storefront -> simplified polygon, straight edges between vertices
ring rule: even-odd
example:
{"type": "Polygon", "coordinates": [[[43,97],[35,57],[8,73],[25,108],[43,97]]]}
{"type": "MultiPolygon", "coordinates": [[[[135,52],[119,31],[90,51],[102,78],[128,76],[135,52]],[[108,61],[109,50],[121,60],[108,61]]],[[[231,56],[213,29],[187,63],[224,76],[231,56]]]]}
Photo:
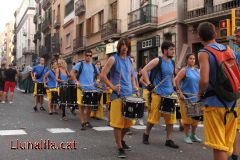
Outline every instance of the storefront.
{"type": "Polygon", "coordinates": [[[158,56],[158,48],[160,45],[160,36],[158,35],[151,38],[143,40],[137,42],[137,66],[138,68],[143,67],[150,61],[156,57],[158,56]]]}

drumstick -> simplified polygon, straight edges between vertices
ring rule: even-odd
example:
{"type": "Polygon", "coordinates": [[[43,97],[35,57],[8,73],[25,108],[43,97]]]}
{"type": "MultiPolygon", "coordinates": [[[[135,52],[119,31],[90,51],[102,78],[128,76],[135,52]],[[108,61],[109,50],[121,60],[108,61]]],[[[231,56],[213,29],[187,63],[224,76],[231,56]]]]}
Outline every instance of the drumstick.
{"type": "Polygon", "coordinates": [[[187,93],[184,92],[183,94],[188,95],[197,96],[199,94],[187,93]]]}
{"type": "Polygon", "coordinates": [[[120,70],[119,80],[118,83],[119,87],[118,92],[118,97],[120,97],[120,86],[121,74],[121,68],[120,70]]]}

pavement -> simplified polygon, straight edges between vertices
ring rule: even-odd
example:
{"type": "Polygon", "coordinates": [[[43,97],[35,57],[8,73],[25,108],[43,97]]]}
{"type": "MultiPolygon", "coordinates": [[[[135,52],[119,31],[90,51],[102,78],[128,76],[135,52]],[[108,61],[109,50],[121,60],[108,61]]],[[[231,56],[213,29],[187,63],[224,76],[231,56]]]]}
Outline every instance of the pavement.
{"type": "MultiPolygon", "coordinates": [[[[16,91],[13,103],[0,104],[0,160],[113,160],[117,159],[117,150],[113,135],[112,128],[107,125],[107,120],[99,120],[91,119],[91,123],[95,128],[84,131],[79,130],[81,127],[78,113],[76,117],[67,110],[68,121],[61,120],[61,111],[58,110],[59,115],[50,115],[46,112],[41,111],[35,112],[33,110],[33,95],[23,93],[19,90],[16,91]],[[60,146],[61,145],[66,149],[54,149],[60,146]],[[35,143],[35,149],[31,149],[31,145],[35,143]],[[29,143],[30,149],[27,148],[29,143]]],[[[133,135],[126,136],[126,140],[127,144],[132,146],[132,151],[126,151],[127,159],[132,160],[150,160],[154,159],[161,160],[208,160],[212,158],[211,149],[207,148],[201,143],[187,144],[183,142],[183,133],[178,130],[178,125],[174,125],[174,141],[181,147],[178,149],[172,149],[164,146],[166,133],[165,131],[164,120],[161,119],[162,124],[153,127],[150,137],[150,145],[146,145],[142,144],[142,136],[145,126],[134,125],[131,129],[133,135]]],[[[203,138],[203,126],[201,123],[197,131],[199,137],[203,138]]],[[[47,102],[45,99],[44,103],[44,107],[47,108],[47,102]]]]}

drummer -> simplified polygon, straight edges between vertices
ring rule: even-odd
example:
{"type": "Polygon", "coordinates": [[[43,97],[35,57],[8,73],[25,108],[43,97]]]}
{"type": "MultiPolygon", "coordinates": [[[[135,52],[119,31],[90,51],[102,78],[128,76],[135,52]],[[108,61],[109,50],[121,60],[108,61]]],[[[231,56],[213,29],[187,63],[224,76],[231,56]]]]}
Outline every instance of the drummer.
{"type": "Polygon", "coordinates": [[[136,84],[133,72],[133,66],[130,57],[131,50],[131,46],[130,42],[128,38],[121,38],[118,43],[117,48],[118,53],[110,57],[105,65],[101,74],[101,80],[109,86],[113,91],[111,95],[111,101],[110,120],[110,124],[114,129],[115,142],[116,142],[118,149],[118,157],[121,158],[126,158],[125,150],[130,150],[131,148],[125,143],[124,138],[125,135],[127,130],[133,125],[133,121],[128,119],[125,119],[122,115],[122,102],[121,97],[130,96],[132,95],[132,87],[134,87],[136,91],[137,89],[136,84]],[[110,79],[112,80],[112,84],[110,81],[107,77],[107,76],[110,71],[111,75],[110,73],[110,79]]]}
{"type": "Polygon", "coordinates": [[[151,92],[155,90],[155,91],[151,96],[151,105],[149,110],[147,126],[143,135],[143,143],[145,144],[149,144],[149,135],[151,130],[154,125],[155,124],[159,124],[160,119],[161,115],[165,119],[167,135],[166,138],[165,146],[173,148],[179,148],[179,146],[175,144],[172,138],[173,126],[176,122],[176,113],[172,114],[168,114],[160,113],[159,110],[158,106],[160,105],[162,96],[171,96],[174,92],[174,71],[175,65],[173,60],[172,59],[174,55],[175,47],[173,43],[168,41],[164,41],[161,46],[161,48],[163,55],[162,57],[158,57],[153,59],[143,68],[141,72],[142,74],[143,80],[147,85],[147,89],[151,92]],[[150,81],[148,74],[149,70],[151,72],[150,77],[154,77],[155,78],[150,81]],[[159,63],[161,59],[161,66],[159,66],[159,63]],[[151,74],[156,73],[156,75],[152,76],[151,75],[151,74]],[[156,90],[155,86],[157,86],[156,90]]]}
{"type": "Polygon", "coordinates": [[[33,106],[34,111],[35,111],[39,110],[37,108],[38,103],[40,103],[40,109],[41,111],[45,111],[45,108],[43,106],[43,95],[37,95],[37,89],[38,85],[36,84],[43,83],[43,80],[45,75],[48,70],[48,69],[45,65],[45,59],[42,57],[40,57],[39,62],[39,64],[33,67],[31,74],[32,80],[35,84],[34,85],[34,108],[33,106]]]}
{"type": "MultiPolygon", "coordinates": [[[[103,105],[103,93],[101,95],[99,106],[98,111],[92,111],[90,116],[92,117],[90,118],[96,118],[94,119],[100,120],[104,118],[103,105]]],[[[101,92],[105,92],[106,90],[105,91],[105,86],[103,84],[99,79],[99,75],[96,81],[97,88],[98,87],[101,91],[101,92]]],[[[96,68],[99,74],[101,71],[101,62],[99,61],[97,61],[95,65],[96,68]]]]}
{"type": "Polygon", "coordinates": [[[82,103],[82,99],[83,95],[82,94],[82,90],[87,91],[91,91],[96,90],[95,83],[98,75],[96,67],[92,63],[92,52],[91,50],[87,50],[86,52],[85,50],[85,60],[83,61],[78,62],[73,68],[70,73],[71,75],[71,77],[74,81],[76,85],[80,87],[78,90],[77,95],[77,99],[79,107],[80,118],[81,124],[81,130],[86,130],[87,128],[91,128],[93,127],[89,121],[91,110],[90,106],[86,106],[84,107],[82,103]],[[84,111],[86,107],[86,112],[84,112],[84,111]],[[81,87],[81,91],[80,89],[81,87]]]}
{"type": "Polygon", "coordinates": [[[195,54],[191,53],[193,54],[188,54],[186,57],[186,62],[187,66],[182,68],[175,78],[176,88],[177,86],[178,93],[180,100],[180,110],[181,114],[182,122],[184,126],[184,131],[185,135],[184,140],[185,143],[191,144],[194,142],[201,142],[201,139],[197,137],[196,132],[197,127],[198,125],[198,121],[191,118],[187,116],[185,104],[184,99],[186,98],[190,100],[191,102],[195,102],[198,100],[197,95],[199,88],[198,90],[199,75],[199,71],[200,70],[195,67],[195,61],[196,59],[195,54]],[[190,126],[191,128],[191,133],[189,133],[190,131],[190,126]]]}
{"type": "Polygon", "coordinates": [[[52,60],[51,64],[51,68],[53,68],[47,72],[44,77],[44,87],[45,85],[47,89],[48,105],[49,115],[58,114],[56,110],[56,104],[52,104],[52,98],[54,98],[53,96],[53,92],[58,92],[57,86],[56,73],[58,69],[58,65],[56,60],[52,60]]]}
{"type": "MultiPolygon", "coordinates": [[[[66,68],[67,66],[66,62],[64,60],[60,59],[59,61],[58,59],[58,70],[56,70],[56,79],[58,82],[58,86],[61,86],[59,85],[66,83],[64,84],[68,84],[69,79],[70,75],[66,68]]],[[[60,107],[62,110],[62,119],[66,121],[67,120],[66,113],[65,114],[66,107],[65,105],[61,105],[60,107]]],[[[74,108],[73,109],[74,111],[74,108]]]]}

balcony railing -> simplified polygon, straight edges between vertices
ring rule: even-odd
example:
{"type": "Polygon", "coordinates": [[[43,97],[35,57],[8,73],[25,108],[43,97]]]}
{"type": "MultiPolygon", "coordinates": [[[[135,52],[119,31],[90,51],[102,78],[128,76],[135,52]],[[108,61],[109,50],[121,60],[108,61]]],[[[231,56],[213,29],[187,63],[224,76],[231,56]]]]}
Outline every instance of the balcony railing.
{"type": "Polygon", "coordinates": [[[44,20],[41,27],[42,29],[43,34],[44,33],[48,31],[51,27],[51,20],[47,18],[47,19],[44,20]]]}
{"type": "Polygon", "coordinates": [[[128,14],[128,21],[129,19],[128,25],[128,29],[130,29],[146,24],[150,23],[151,24],[157,24],[158,21],[157,18],[158,17],[157,12],[158,9],[157,5],[147,4],[149,5],[147,5],[136,10],[129,13],[128,14]]]}
{"type": "Polygon", "coordinates": [[[76,49],[82,49],[80,48],[84,49],[85,45],[85,40],[84,42],[85,38],[82,36],[78,37],[77,38],[73,40],[73,47],[74,51],[76,49]]]}
{"type": "Polygon", "coordinates": [[[77,0],[75,3],[75,14],[76,16],[80,16],[81,14],[85,13],[86,10],[85,5],[85,1],[83,0],[77,0]]]}
{"type": "Polygon", "coordinates": [[[231,13],[231,9],[240,7],[240,1],[238,0],[233,1],[235,0],[231,1],[217,5],[210,7],[212,6],[206,6],[206,4],[204,8],[203,8],[190,11],[187,11],[187,1],[185,1],[185,20],[189,20],[197,18],[198,18],[200,21],[202,16],[207,16],[205,17],[209,18],[209,16],[213,16],[218,15],[218,17],[220,13],[229,12],[229,14],[231,13]]]}
{"type": "Polygon", "coordinates": [[[51,49],[52,47],[52,53],[60,53],[60,43],[59,36],[60,38],[59,33],[55,33],[54,36],[52,36],[51,42],[52,40],[51,45],[52,43],[51,49]]]}
{"type": "Polygon", "coordinates": [[[41,39],[41,32],[38,30],[36,33],[36,37],[37,39],[41,39]]]}
{"type": "Polygon", "coordinates": [[[57,29],[59,28],[61,24],[60,21],[60,17],[61,16],[57,15],[54,21],[54,28],[57,29]]]}
{"type": "Polygon", "coordinates": [[[30,54],[34,53],[35,52],[35,48],[33,47],[24,47],[22,51],[23,55],[30,54]]]}
{"type": "Polygon", "coordinates": [[[46,10],[51,4],[52,0],[43,0],[42,2],[42,6],[43,10],[46,10]]]}
{"type": "Polygon", "coordinates": [[[121,33],[121,20],[117,19],[112,19],[114,20],[109,20],[107,23],[103,24],[101,32],[101,37],[103,40],[114,37],[119,37],[121,33]]]}

